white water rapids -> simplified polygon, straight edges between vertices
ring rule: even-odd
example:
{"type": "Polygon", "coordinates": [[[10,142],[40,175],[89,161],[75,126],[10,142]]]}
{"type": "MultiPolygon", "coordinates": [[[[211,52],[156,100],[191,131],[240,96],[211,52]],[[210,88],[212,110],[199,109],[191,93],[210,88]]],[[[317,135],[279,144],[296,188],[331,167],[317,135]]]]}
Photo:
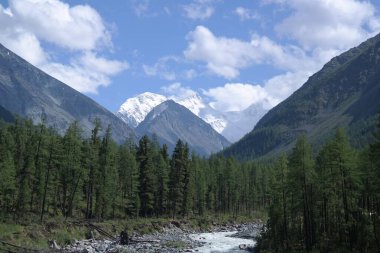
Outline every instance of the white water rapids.
{"type": "Polygon", "coordinates": [[[239,249],[239,245],[243,244],[250,245],[254,245],[255,241],[254,240],[238,238],[231,237],[227,237],[234,234],[237,232],[216,232],[214,233],[209,233],[193,234],[189,236],[194,240],[205,243],[202,247],[196,248],[197,252],[204,253],[233,253],[246,252],[239,249]]]}

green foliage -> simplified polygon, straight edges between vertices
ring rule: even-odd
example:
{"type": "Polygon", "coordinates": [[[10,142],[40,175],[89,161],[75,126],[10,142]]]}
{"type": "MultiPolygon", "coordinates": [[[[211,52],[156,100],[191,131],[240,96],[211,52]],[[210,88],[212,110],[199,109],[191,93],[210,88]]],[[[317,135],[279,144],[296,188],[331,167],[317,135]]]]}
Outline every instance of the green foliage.
{"type": "MultiPolygon", "coordinates": [[[[379,247],[379,203],[380,190],[379,185],[380,181],[378,153],[379,138],[367,149],[362,150],[358,156],[356,151],[352,148],[345,133],[342,129],[338,129],[335,136],[323,146],[315,159],[311,157],[310,147],[307,143],[305,137],[301,137],[289,157],[288,166],[284,156],[276,165],[272,189],[272,195],[273,201],[270,207],[269,216],[266,230],[261,234],[256,247],[258,252],[291,252],[295,251],[304,252],[377,252],[379,247]]],[[[374,135],[379,136],[378,132],[374,135]]]]}
{"type": "Polygon", "coordinates": [[[206,159],[199,158],[195,153],[190,154],[188,144],[178,141],[171,158],[166,145],[160,146],[156,140],[150,140],[146,135],[141,139],[137,147],[131,139],[118,146],[111,138],[112,131],[109,126],[102,137],[100,134],[102,127],[100,120],[95,120],[91,136],[85,139],[78,124],[74,121],[62,136],[53,129],[40,124],[35,126],[28,120],[17,119],[14,124],[0,125],[0,220],[6,221],[29,222],[30,217],[39,217],[41,222],[53,217],[96,219],[98,220],[136,218],[140,215],[146,217],[167,217],[172,216],[191,217],[211,214],[226,215],[230,214],[234,216],[256,214],[270,205],[270,169],[266,166],[252,164],[241,164],[232,159],[216,156],[206,159]]]}

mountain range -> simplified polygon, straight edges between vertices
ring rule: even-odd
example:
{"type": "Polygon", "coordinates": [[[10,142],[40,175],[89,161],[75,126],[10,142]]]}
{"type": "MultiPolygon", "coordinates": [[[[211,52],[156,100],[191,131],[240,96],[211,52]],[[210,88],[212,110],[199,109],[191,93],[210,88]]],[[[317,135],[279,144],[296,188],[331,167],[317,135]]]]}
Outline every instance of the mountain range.
{"type": "Polygon", "coordinates": [[[338,127],[344,127],[349,135],[354,146],[361,147],[367,145],[372,138],[372,134],[380,108],[380,34],[358,46],[334,58],[319,71],[309,78],[305,84],[288,98],[268,112],[262,104],[254,104],[242,111],[230,112],[221,112],[216,110],[195,92],[187,97],[175,98],[147,92],[126,100],[115,115],[89,98],[43,72],[27,62],[0,44],[0,118],[6,121],[14,121],[14,115],[30,118],[37,124],[44,120],[47,124],[56,128],[62,134],[71,122],[78,121],[86,135],[90,135],[94,119],[100,119],[105,124],[111,124],[114,139],[121,143],[128,137],[139,137],[145,134],[156,135],[161,144],[166,143],[172,148],[179,138],[189,143],[190,148],[201,154],[206,155],[220,151],[226,156],[233,156],[241,160],[248,160],[260,158],[269,158],[290,150],[299,135],[306,134],[316,149],[332,136],[338,127]],[[227,148],[230,143],[243,136],[243,138],[227,148]]]}
{"type": "Polygon", "coordinates": [[[123,108],[134,117],[125,117],[121,114],[117,114],[120,118],[86,96],[75,90],[38,69],[0,44],[0,118],[7,122],[12,122],[15,115],[31,119],[35,123],[45,122],[49,126],[54,127],[59,133],[63,134],[71,122],[77,121],[82,129],[85,136],[90,136],[96,119],[100,119],[104,131],[107,125],[111,125],[113,138],[120,143],[131,137],[138,138],[145,134],[150,135],[156,134],[160,142],[168,144],[169,148],[173,148],[178,138],[188,143],[190,148],[202,155],[209,155],[217,152],[227,147],[230,143],[210,126],[189,110],[196,111],[199,106],[197,97],[188,98],[181,101],[187,108],[172,101],[163,96],[151,93],[146,93],[142,96],[130,100],[123,108]]]}
{"type": "Polygon", "coordinates": [[[213,108],[207,103],[202,98],[199,94],[195,92],[186,97],[167,97],[160,94],[146,92],[128,99],[123,103],[115,114],[121,119],[135,129],[144,119],[151,110],[156,106],[167,100],[172,100],[179,104],[184,106],[207,123],[211,125],[213,129],[225,137],[228,141],[233,142],[237,141],[247,133],[252,130],[257,122],[268,110],[261,104],[254,104],[242,111],[235,111],[221,112],[213,108]]]}
{"type": "Polygon", "coordinates": [[[376,124],[378,114],[380,109],[380,34],[358,46],[334,58],[329,62],[318,72],[311,76],[304,85],[287,99],[269,111],[257,124],[253,131],[224,151],[223,155],[236,157],[243,161],[257,158],[268,158],[290,150],[294,145],[296,138],[302,134],[306,134],[316,150],[329,138],[333,135],[338,127],[344,127],[355,147],[364,147],[373,138],[372,133],[376,124]]]}
{"type": "Polygon", "coordinates": [[[127,137],[134,136],[134,130],[113,114],[103,107],[91,99],[52,77],[35,67],[0,44],[0,106],[13,114],[32,119],[34,123],[39,123],[43,120],[50,126],[56,128],[58,132],[63,133],[72,121],[78,121],[85,135],[89,136],[93,127],[93,121],[98,118],[103,124],[104,129],[109,123],[112,127],[113,138],[119,142],[124,141],[127,137]]]}

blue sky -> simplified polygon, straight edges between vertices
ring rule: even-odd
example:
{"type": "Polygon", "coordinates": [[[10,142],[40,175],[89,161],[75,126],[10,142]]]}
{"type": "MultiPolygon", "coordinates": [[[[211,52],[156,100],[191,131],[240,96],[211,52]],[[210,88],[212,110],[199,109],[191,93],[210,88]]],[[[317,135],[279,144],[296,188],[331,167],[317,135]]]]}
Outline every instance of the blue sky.
{"type": "Polygon", "coordinates": [[[331,58],[380,32],[380,1],[340,0],[193,0],[186,1],[126,0],[60,0],[0,0],[0,42],[38,67],[92,98],[110,110],[115,111],[128,98],[146,91],[178,96],[189,91],[196,91],[219,111],[243,110],[253,103],[265,102],[270,108],[291,94],[313,73],[318,70],[331,58]]]}

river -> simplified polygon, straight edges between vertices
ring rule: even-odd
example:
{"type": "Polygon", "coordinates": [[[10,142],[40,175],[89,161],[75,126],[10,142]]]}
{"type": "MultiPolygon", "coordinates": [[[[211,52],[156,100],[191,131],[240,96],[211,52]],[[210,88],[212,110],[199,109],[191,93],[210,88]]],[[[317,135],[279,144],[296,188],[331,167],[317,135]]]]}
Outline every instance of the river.
{"type": "Polygon", "coordinates": [[[250,245],[254,245],[255,241],[254,240],[231,237],[228,236],[235,234],[237,232],[217,232],[213,233],[209,233],[193,234],[189,236],[194,240],[205,243],[202,247],[196,248],[197,252],[204,253],[230,253],[246,252],[239,249],[239,245],[243,244],[250,245]]]}

